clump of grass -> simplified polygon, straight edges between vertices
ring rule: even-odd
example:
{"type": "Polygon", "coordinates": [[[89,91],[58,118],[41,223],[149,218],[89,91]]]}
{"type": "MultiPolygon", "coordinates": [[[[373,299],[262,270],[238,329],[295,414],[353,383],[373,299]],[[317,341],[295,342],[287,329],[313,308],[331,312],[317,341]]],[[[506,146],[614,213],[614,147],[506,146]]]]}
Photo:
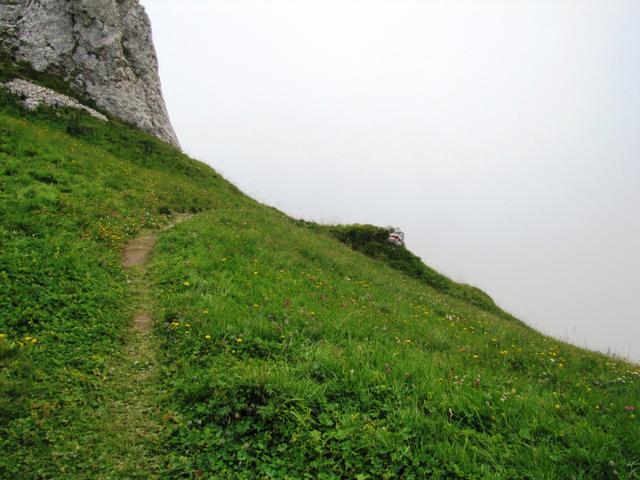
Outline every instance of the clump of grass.
{"type": "Polygon", "coordinates": [[[77,137],[85,137],[90,135],[92,131],[89,127],[84,126],[81,122],[81,115],[77,113],[70,117],[67,124],[66,131],[69,135],[77,137]]]}

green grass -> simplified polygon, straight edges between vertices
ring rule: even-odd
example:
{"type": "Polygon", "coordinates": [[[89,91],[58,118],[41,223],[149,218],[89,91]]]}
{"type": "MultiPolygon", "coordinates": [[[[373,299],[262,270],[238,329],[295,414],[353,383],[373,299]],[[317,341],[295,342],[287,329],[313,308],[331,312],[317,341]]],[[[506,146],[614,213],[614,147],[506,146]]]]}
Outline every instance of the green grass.
{"type": "Polygon", "coordinates": [[[547,338],[520,324],[441,293],[339,243],[301,227],[277,212],[249,206],[205,212],[166,235],[158,246],[154,263],[165,376],[168,405],[176,412],[167,442],[174,453],[170,471],[177,476],[202,471],[219,478],[364,478],[615,478],[637,478],[639,465],[638,418],[624,406],[637,405],[639,368],[547,338]]]}
{"type": "Polygon", "coordinates": [[[308,478],[331,479],[431,478],[640,479],[640,367],[550,339],[513,320],[477,289],[451,282],[404,249],[390,249],[374,227],[323,227],[305,225],[248,198],[210,169],[147,135],[117,122],[104,123],[70,111],[23,112],[9,95],[0,96],[0,478],[308,478]],[[157,326],[147,341],[127,330],[136,305],[135,290],[119,261],[123,246],[143,229],[160,229],[178,212],[195,213],[191,219],[161,234],[147,275],[157,326]],[[128,385],[140,370],[152,364],[155,372],[144,385],[128,385]],[[152,413],[127,420],[123,402],[152,413]],[[129,353],[133,348],[144,352],[142,364],[129,353]],[[155,435],[136,435],[148,427],[155,435]]]}
{"type": "Polygon", "coordinates": [[[381,261],[413,278],[417,279],[432,287],[438,291],[466,301],[489,312],[493,313],[515,320],[512,316],[500,309],[494,302],[490,296],[476,287],[455,282],[424,264],[421,259],[408,250],[405,246],[394,246],[387,241],[389,233],[387,229],[371,225],[324,225],[299,220],[300,225],[306,226],[317,232],[323,232],[350,246],[354,250],[381,261]]]}
{"type": "Polygon", "coordinates": [[[66,133],[69,122],[75,121],[76,113],[62,111],[22,112],[11,98],[3,94],[0,111],[0,333],[0,478],[94,478],[96,472],[115,471],[115,459],[109,459],[108,452],[91,451],[90,444],[101,434],[94,422],[120,387],[112,378],[111,368],[122,359],[122,347],[127,340],[131,301],[125,275],[120,265],[120,252],[125,242],[144,228],[156,228],[170,221],[171,212],[195,212],[212,207],[233,193],[235,202],[244,201],[237,191],[205,166],[191,160],[161,142],[118,123],[103,123],[86,116],[80,116],[86,134],[80,139],[66,133]]]}

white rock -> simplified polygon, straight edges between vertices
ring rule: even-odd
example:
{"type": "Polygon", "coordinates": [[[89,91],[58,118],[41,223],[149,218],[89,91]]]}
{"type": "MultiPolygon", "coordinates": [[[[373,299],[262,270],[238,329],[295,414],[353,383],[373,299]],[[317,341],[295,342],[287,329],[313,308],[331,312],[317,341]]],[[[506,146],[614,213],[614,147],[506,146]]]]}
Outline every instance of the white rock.
{"type": "Polygon", "coordinates": [[[30,63],[35,70],[61,75],[104,110],[178,147],[179,143],[169,119],[162,95],[156,55],[151,35],[150,20],[137,0],[0,0],[0,48],[13,54],[16,60],[30,63]]]}
{"type": "Polygon", "coordinates": [[[84,105],[72,98],[23,79],[14,79],[3,84],[9,91],[16,95],[24,97],[23,105],[28,109],[34,109],[43,104],[53,106],[69,107],[84,110],[94,117],[104,121],[109,120],[106,116],[84,105]]]}

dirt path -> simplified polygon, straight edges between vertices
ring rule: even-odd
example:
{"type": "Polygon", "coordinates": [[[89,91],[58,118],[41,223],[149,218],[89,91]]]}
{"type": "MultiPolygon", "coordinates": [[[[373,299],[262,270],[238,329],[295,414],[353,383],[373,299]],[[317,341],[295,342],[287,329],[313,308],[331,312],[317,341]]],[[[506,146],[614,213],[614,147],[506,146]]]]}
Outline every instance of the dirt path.
{"type": "Polygon", "coordinates": [[[157,233],[148,233],[134,239],[131,243],[126,246],[123,256],[122,264],[125,268],[129,268],[145,264],[155,244],[157,233]]]}
{"type": "MultiPolygon", "coordinates": [[[[150,309],[151,302],[149,298],[149,286],[146,277],[146,263],[154,249],[157,238],[159,232],[154,231],[144,233],[130,242],[125,248],[122,259],[122,264],[130,273],[130,279],[137,302],[138,310],[134,316],[132,326],[132,330],[138,333],[143,334],[147,333],[153,326],[153,321],[150,309]]],[[[173,222],[166,226],[163,230],[168,230],[191,216],[187,214],[177,214],[173,222]]]]}
{"type": "Polygon", "coordinates": [[[131,242],[125,249],[122,260],[122,264],[129,272],[129,279],[135,299],[137,310],[134,316],[132,326],[132,330],[140,334],[145,334],[150,331],[153,325],[153,321],[150,310],[149,288],[148,281],[146,277],[146,263],[155,245],[157,237],[157,233],[153,232],[149,232],[138,237],[131,242]]]}
{"type": "MultiPolygon", "coordinates": [[[[163,465],[156,455],[162,432],[162,414],[157,405],[159,394],[157,378],[159,368],[155,353],[157,345],[152,330],[153,325],[151,287],[147,272],[147,262],[153,251],[159,231],[152,231],[144,233],[130,242],[123,253],[122,264],[127,273],[132,303],[133,318],[126,343],[122,351],[114,357],[111,378],[113,389],[97,419],[98,429],[101,433],[95,436],[105,445],[95,445],[94,448],[116,465],[117,470],[106,477],[97,478],[148,479],[160,477],[163,465]]],[[[189,217],[179,216],[166,230],[189,217]]]]}

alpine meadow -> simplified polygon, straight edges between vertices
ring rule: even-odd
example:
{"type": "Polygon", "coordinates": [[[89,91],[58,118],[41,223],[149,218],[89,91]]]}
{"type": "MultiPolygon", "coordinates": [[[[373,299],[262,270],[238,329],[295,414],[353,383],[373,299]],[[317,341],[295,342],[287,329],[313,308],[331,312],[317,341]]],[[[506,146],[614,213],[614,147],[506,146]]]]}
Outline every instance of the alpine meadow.
{"type": "Polygon", "coordinates": [[[74,110],[44,108],[28,113],[5,91],[0,112],[1,214],[0,389],[1,477],[20,478],[638,478],[640,471],[639,366],[546,338],[500,310],[479,290],[455,283],[432,271],[406,250],[381,241],[380,229],[365,226],[327,227],[298,221],[248,198],[210,169],[161,141],[113,119],[106,123],[74,110]],[[126,271],[119,260],[127,244],[144,232],[154,232],[159,240],[143,272],[126,271]],[[153,314],[153,329],[142,332],[128,327],[143,301],[153,314]],[[178,213],[189,214],[182,223],[162,231],[178,213]]]}
{"type": "Polygon", "coordinates": [[[106,121],[71,107],[41,104],[35,109],[24,108],[25,96],[0,88],[0,478],[13,479],[531,479],[640,479],[640,366],[619,358],[592,352],[543,335],[498,307],[488,295],[473,286],[456,283],[428,266],[404,246],[388,243],[388,230],[370,225],[326,225],[294,219],[249,197],[208,166],[94,102],[60,74],[37,71],[3,53],[0,81],[21,78],[64,94],[106,115],[106,121]]]}

